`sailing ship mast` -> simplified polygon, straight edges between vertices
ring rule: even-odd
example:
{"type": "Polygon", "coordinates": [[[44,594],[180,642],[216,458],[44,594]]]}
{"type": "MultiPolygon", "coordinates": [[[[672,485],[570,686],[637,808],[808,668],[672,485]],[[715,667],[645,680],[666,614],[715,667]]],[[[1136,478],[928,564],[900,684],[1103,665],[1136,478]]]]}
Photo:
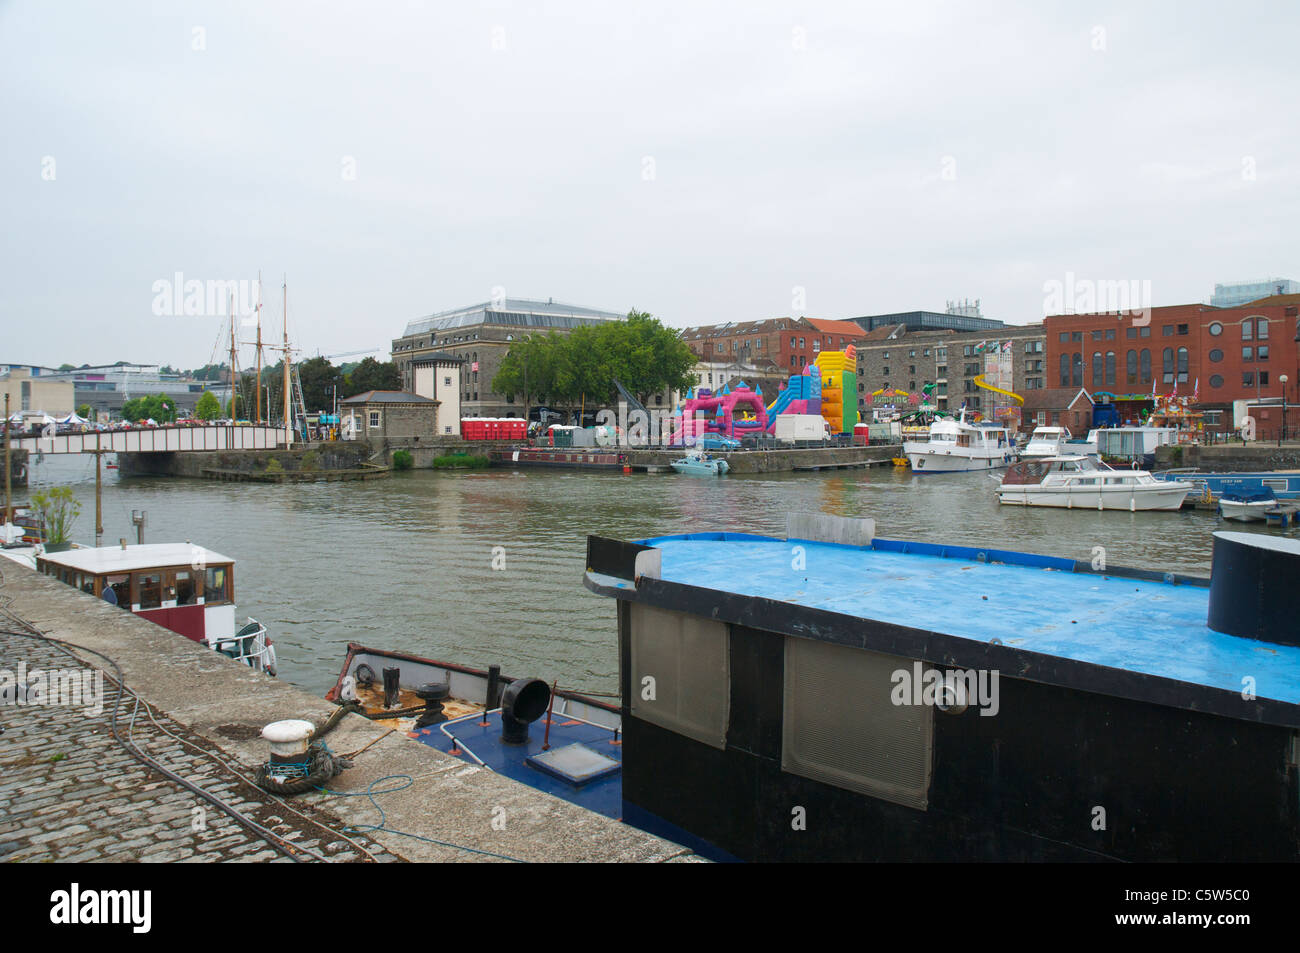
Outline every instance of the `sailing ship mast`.
{"type": "Polygon", "coordinates": [[[262,424],[261,392],[262,347],[261,326],[262,296],[262,287],[261,274],[259,270],[259,277],[258,294],[256,310],[257,328],[256,353],[256,379],[255,390],[256,424],[262,424]]]}
{"type": "Polygon", "coordinates": [[[283,367],[283,395],[284,423],[286,430],[286,445],[292,444],[293,420],[291,412],[291,403],[290,352],[287,328],[287,275],[284,280],[283,291],[284,325],[283,350],[284,354],[283,367]]]}

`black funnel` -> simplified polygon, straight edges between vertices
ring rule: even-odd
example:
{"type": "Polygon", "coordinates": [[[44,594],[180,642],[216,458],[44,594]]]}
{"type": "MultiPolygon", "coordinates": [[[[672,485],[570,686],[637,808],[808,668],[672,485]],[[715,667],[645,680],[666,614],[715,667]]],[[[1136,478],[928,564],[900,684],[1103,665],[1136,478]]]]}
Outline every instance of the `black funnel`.
{"type": "Polygon", "coordinates": [[[550,688],[546,682],[535,678],[513,680],[503,691],[501,700],[502,722],[502,740],[504,744],[519,745],[526,744],[528,737],[528,725],[539,718],[545,713],[550,702],[550,688]]]}
{"type": "Polygon", "coordinates": [[[1300,645],[1300,585],[1300,541],[1252,533],[1215,532],[1207,625],[1213,630],[1241,637],[1286,645],[1300,645]]]}

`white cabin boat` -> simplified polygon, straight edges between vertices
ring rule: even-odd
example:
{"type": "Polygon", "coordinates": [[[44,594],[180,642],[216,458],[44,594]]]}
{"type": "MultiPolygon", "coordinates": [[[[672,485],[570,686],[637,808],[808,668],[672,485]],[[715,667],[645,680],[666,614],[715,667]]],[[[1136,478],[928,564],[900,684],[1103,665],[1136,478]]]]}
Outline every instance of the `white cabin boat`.
{"type": "Polygon", "coordinates": [[[725,459],[717,458],[706,452],[696,451],[687,454],[670,462],[671,467],[676,473],[691,475],[703,475],[716,476],[725,475],[729,469],[729,464],[725,459]]]}
{"type": "Polygon", "coordinates": [[[270,675],[276,674],[276,652],[265,627],[250,617],[236,632],[236,607],[234,599],[234,559],[189,543],[172,543],[73,548],[53,553],[40,546],[5,547],[0,554],[77,588],[270,675]]]}
{"type": "Polygon", "coordinates": [[[1040,426],[1033,431],[1028,443],[1021,453],[1022,458],[1045,458],[1061,456],[1066,453],[1066,442],[1073,438],[1068,428],[1056,426],[1040,426]]]}
{"type": "Polygon", "coordinates": [[[1159,480],[1146,471],[1110,468],[1088,456],[1072,455],[1021,461],[1010,468],[996,491],[1000,503],[1013,505],[1108,510],[1148,511],[1153,510],[1178,510],[1194,487],[1189,483],[1159,480]]]}
{"type": "Polygon", "coordinates": [[[989,470],[1005,467],[1017,460],[1017,451],[1011,435],[1005,427],[993,426],[979,426],[966,422],[964,412],[959,419],[941,418],[931,423],[928,441],[906,441],[902,449],[914,472],[921,473],[989,470]]]}

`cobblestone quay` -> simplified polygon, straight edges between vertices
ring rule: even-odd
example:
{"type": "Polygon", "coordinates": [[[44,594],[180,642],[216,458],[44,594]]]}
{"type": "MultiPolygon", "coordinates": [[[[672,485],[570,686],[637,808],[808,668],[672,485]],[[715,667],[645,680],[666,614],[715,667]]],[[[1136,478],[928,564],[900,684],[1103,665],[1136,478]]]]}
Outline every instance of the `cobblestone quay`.
{"type": "Polygon", "coordinates": [[[258,673],[178,635],[12,562],[2,561],[0,590],[0,729],[0,859],[8,861],[273,861],[308,860],[382,862],[398,860],[675,861],[696,859],[687,850],[436,751],[356,715],[347,715],[327,738],[334,752],[354,755],[354,766],[331,783],[330,791],[280,800],[247,781],[266,754],[259,730],[268,722],[293,716],[322,724],[335,709],[330,703],[258,673]],[[102,671],[102,696],[74,698],[75,704],[17,704],[17,679],[37,686],[37,672],[63,671],[65,684],[85,671],[102,671]],[[270,834],[255,832],[164,774],[140,762],[112,735],[115,704],[117,734],[166,768],[229,805],[270,834]],[[408,776],[413,782],[403,790],[375,796],[387,815],[386,829],[365,834],[348,829],[380,823],[379,813],[366,797],[349,797],[388,775],[408,776]],[[119,701],[112,665],[84,651],[75,660],[55,645],[23,634],[22,619],[52,638],[104,653],[118,663],[127,686],[119,701]]]}

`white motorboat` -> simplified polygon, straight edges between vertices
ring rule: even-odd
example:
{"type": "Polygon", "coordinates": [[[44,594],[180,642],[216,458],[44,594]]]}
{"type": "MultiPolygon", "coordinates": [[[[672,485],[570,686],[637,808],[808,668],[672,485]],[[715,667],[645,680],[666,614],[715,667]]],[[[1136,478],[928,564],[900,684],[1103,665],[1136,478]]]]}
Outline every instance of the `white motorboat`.
{"type": "Polygon", "coordinates": [[[1225,493],[1219,498],[1218,509],[1221,516],[1225,519],[1247,522],[1252,521],[1265,521],[1269,510],[1278,507],[1279,502],[1272,489],[1266,487],[1263,491],[1251,494],[1237,493],[1225,493]]]}
{"type": "Polygon", "coordinates": [[[964,411],[958,419],[940,418],[931,423],[928,441],[905,441],[903,451],[915,473],[954,472],[1000,469],[1016,461],[1017,453],[1013,439],[1005,427],[994,425],[977,425],[966,422],[964,411]]]}
{"type": "Polygon", "coordinates": [[[1042,426],[1036,428],[1032,433],[1028,443],[1021,453],[1023,459],[1057,457],[1067,453],[1066,443],[1071,440],[1072,436],[1068,428],[1052,426],[1042,426]]]}
{"type": "Polygon", "coordinates": [[[706,452],[692,452],[670,462],[672,469],[678,473],[693,475],[707,475],[718,476],[726,474],[729,469],[729,464],[725,459],[717,458],[706,452]]]}
{"type": "Polygon", "coordinates": [[[1084,454],[1021,461],[1008,469],[1002,483],[996,490],[1000,503],[1013,505],[1108,510],[1148,511],[1153,510],[1178,510],[1194,487],[1189,483],[1159,480],[1146,471],[1111,468],[1084,454]]]}

